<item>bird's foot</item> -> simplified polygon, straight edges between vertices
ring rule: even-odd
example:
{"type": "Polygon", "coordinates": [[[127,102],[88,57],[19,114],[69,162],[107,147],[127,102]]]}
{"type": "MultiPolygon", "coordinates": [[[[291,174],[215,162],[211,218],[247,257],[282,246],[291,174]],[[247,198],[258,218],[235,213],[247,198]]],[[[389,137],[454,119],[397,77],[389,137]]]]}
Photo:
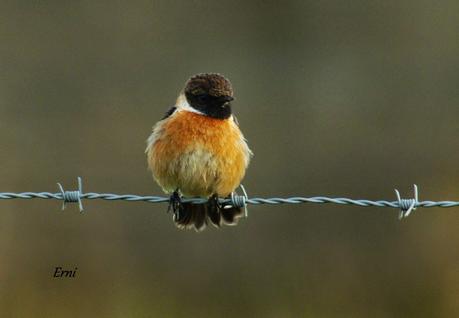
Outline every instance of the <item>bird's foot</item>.
{"type": "Polygon", "coordinates": [[[215,194],[208,198],[207,205],[207,212],[208,216],[211,221],[216,227],[220,227],[221,223],[221,213],[220,215],[221,204],[219,203],[218,196],[219,195],[215,194]]]}
{"type": "Polygon", "coordinates": [[[179,219],[180,217],[180,213],[183,208],[182,199],[180,194],[178,190],[175,190],[170,197],[169,202],[168,211],[167,209],[168,214],[172,209],[172,211],[174,214],[174,219],[179,219]]]}
{"type": "Polygon", "coordinates": [[[217,212],[221,207],[222,209],[222,205],[219,201],[219,198],[217,194],[213,194],[208,200],[208,205],[212,210],[216,210],[217,212]]]}

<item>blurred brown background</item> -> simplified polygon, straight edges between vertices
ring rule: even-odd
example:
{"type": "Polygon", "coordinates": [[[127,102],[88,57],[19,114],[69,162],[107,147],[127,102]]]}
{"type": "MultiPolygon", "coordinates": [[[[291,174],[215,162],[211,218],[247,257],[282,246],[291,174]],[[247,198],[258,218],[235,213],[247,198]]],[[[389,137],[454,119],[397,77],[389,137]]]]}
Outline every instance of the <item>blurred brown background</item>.
{"type": "MultiPolygon", "coordinates": [[[[394,187],[400,188],[404,197],[412,196],[412,183],[420,185],[420,200],[459,199],[459,40],[459,1],[417,1],[405,1],[59,1],[0,1],[0,191],[57,191],[56,181],[69,190],[76,188],[76,176],[83,176],[84,191],[161,195],[146,168],[145,143],[153,125],[173,103],[188,76],[200,72],[221,72],[232,80],[237,98],[233,108],[255,155],[244,182],[251,196],[323,195],[395,200],[394,187]]],[[[322,205],[250,206],[250,216],[234,228],[209,229],[200,234],[176,230],[164,204],[85,201],[85,214],[79,214],[75,204],[61,212],[58,200],[1,200],[0,206],[0,317],[450,317],[459,316],[459,209],[418,209],[410,219],[398,222],[396,209],[322,205]],[[76,279],[52,279],[55,266],[78,269],[76,279]]]]}

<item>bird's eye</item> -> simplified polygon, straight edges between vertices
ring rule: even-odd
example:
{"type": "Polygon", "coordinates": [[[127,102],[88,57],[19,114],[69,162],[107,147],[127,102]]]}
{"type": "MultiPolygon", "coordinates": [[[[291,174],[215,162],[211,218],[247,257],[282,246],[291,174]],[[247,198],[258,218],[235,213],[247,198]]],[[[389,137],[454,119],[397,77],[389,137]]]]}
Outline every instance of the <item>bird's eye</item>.
{"type": "Polygon", "coordinates": [[[196,96],[197,100],[201,103],[204,103],[208,101],[209,100],[209,96],[206,94],[200,94],[196,96]]]}

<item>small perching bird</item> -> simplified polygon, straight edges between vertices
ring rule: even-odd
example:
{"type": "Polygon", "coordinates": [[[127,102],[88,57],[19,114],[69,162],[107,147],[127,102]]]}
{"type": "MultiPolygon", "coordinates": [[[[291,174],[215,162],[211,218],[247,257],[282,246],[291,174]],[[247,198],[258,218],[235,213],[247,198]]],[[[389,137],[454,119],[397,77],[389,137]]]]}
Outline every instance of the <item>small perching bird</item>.
{"type": "Polygon", "coordinates": [[[218,201],[218,197],[229,197],[239,185],[244,175],[252,154],[232,112],[233,90],[230,82],[220,74],[208,73],[194,75],[187,81],[175,104],[154,127],[153,132],[148,139],[146,151],[150,168],[156,181],[166,193],[172,194],[169,208],[173,209],[173,219],[179,228],[194,228],[198,231],[203,230],[209,221],[218,227],[222,224],[235,225],[243,213],[240,207],[222,206],[218,201]],[[196,204],[181,202],[182,195],[186,197],[199,197],[209,199],[203,204],[196,204]]]}

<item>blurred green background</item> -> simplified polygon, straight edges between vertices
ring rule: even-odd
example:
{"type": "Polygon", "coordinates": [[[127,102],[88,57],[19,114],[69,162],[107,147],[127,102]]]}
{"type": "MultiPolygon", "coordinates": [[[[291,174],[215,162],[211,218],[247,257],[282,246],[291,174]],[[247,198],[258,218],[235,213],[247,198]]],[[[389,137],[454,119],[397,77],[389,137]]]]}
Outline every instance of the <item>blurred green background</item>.
{"type": "MultiPolygon", "coordinates": [[[[406,197],[412,196],[412,183],[420,185],[420,200],[459,199],[459,30],[459,2],[452,1],[12,1],[0,1],[0,191],[57,191],[56,181],[69,190],[76,188],[76,176],[82,176],[85,191],[161,195],[147,168],[144,149],[151,127],[172,104],[189,76],[201,72],[219,72],[231,79],[236,93],[235,113],[255,155],[244,181],[250,196],[322,195],[395,200],[394,186],[406,197]]],[[[454,317],[459,315],[459,209],[418,209],[411,218],[398,222],[396,209],[322,205],[250,206],[248,219],[243,219],[237,227],[211,228],[202,233],[176,230],[165,205],[85,200],[85,214],[79,214],[75,204],[61,212],[61,203],[54,200],[1,200],[0,205],[0,317],[454,317]],[[78,269],[75,279],[52,279],[55,266],[78,269]]]]}

